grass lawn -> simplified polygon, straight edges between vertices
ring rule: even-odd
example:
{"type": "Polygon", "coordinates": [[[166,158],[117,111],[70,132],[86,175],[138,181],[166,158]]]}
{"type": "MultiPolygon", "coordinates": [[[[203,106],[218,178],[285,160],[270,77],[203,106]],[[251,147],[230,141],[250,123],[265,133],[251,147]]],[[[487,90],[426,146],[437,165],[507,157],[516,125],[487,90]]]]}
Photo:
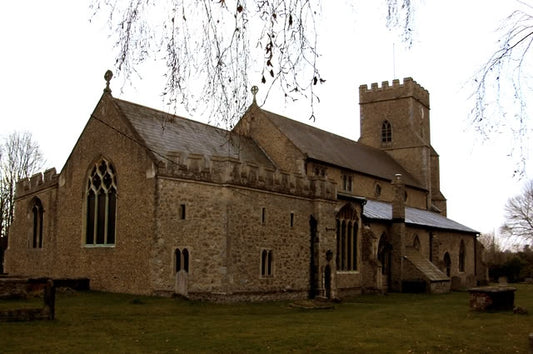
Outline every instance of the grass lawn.
{"type": "MultiPolygon", "coordinates": [[[[341,353],[435,353],[452,352],[475,353],[528,353],[528,334],[533,331],[533,315],[516,315],[511,312],[489,313],[471,312],[468,305],[469,293],[459,292],[442,295],[408,294],[391,294],[383,296],[360,296],[336,305],[332,310],[309,310],[290,308],[288,302],[246,303],[226,305],[184,301],[186,300],[91,292],[81,292],[73,294],[58,294],[56,304],[56,321],[0,323],[0,353],[21,352],[83,353],[204,352],[234,353],[247,352],[286,352],[301,353],[318,352],[341,353]]],[[[533,314],[533,285],[518,284],[514,304],[527,308],[533,314]]],[[[28,301],[0,300],[0,309],[40,306],[43,300],[33,299],[28,301]]]]}

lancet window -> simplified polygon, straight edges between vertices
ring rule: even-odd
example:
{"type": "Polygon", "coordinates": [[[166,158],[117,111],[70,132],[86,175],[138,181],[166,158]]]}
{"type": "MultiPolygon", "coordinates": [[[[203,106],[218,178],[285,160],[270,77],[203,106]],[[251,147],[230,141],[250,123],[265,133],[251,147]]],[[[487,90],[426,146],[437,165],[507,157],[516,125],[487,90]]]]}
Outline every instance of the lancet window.
{"type": "Polygon", "coordinates": [[[33,224],[32,247],[34,248],[42,248],[43,242],[43,207],[41,202],[39,198],[35,198],[33,202],[32,212],[33,218],[33,224]]]}
{"type": "Polygon", "coordinates": [[[273,275],[273,254],[272,250],[268,250],[264,249],[261,253],[261,276],[264,277],[269,277],[273,275]]]}
{"type": "Polygon", "coordinates": [[[187,248],[182,249],[184,250],[176,249],[175,252],[175,271],[178,272],[182,271],[182,270],[187,273],[189,272],[189,252],[187,248]]]}

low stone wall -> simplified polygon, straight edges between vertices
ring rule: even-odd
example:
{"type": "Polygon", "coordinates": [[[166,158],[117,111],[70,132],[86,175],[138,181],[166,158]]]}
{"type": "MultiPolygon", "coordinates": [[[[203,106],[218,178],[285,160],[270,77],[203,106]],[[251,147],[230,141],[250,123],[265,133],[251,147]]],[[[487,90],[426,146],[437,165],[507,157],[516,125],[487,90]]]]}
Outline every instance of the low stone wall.
{"type": "Polygon", "coordinates": [[[0,277],[0,299],[23,298],[27,298],[29,289],[28,286],[27,278],[9,277],[0,277]]]}
{"type": "Polygon", "coordinates": [[[188,299],[193,300],[214,302],[217,303],[253,302],[281,301],[286,300],[298,300],[307,299],[308,295],[307,291],[300,291],[292,290],[290,291],[282,291],[260,292],[246,292],[224,293],[190,292],[189,293],[188,299]]]}
{"type": "MultiPolygon", "coordinates": [[[[40,284],[44,289],[43,303],[44,301],[43,308],[29,308],[8,310],[0,311],[0,322],[30,321],[37,320],[53,320],[55,317],[55,288],[53,280],[47,278],[44,282],[40,280],[38,281],[27,281],[25,285],[33,285],[40,284]]],[[[16,284],[18,290],[19,281],[13,283],[16,284]]],[[[5,282],[7,285],[9,282],[5,282]]]]}

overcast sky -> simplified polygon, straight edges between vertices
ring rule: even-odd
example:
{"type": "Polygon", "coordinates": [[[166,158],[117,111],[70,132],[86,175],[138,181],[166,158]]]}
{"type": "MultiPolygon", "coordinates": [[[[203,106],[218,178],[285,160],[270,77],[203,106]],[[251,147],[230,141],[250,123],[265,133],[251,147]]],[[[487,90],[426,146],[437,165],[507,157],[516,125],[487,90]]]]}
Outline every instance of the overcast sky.
{"type": "MultiPolygon", "coordinates": [[[[317,107],[316,123],[308,122],[309,113],[306,102],[292,104],[271,98],[266,102],[266,109],[355,140],[359,139],[358,85],[411,77],[430,92],[432,144],[440,156],[441,189],[448,200],[448,217],[482,232],[496,230],[503,221],[503,207],[507,198],[519,192],[523,182],[512,177],[514,166],[508,155],[513,143],[512,137],[504,136],[484,144],[468,126],[467,119],[471,107],[467,100],[471,92],[468,81],[494,49],[499,36],[496,32],[499,22],[513,10],[514,0],[472,0],[424,1],[417,7],[414,44],[411,50],[405,49],[395,36],[386,30],[382,13],[373,8],[378,1],[360,1],[352,5],[324,2],[320,43],[322,75],[327,81],[319,90],[321,102],[317,107]]],[[[0,135],[4,136],[13,131],[29,130],[40,145],[47,160],[47,167],[55,167],[60,171],[102,93],[105,84],[103,76],[107,69],[114,69],[114,49],[107,30],[101,21],[89,24],[90,12],[87,1],[57,0],[0,1],[0,40],[2,51],[0,58],[0,135]]],[[[124,86],[120,76],[111,82],[114,96],[165,111],[160,95],[164,80],[156,74],[142,72],[124,86]]],[[[533,178],[531,161],[526,178],[533,178]]]]}

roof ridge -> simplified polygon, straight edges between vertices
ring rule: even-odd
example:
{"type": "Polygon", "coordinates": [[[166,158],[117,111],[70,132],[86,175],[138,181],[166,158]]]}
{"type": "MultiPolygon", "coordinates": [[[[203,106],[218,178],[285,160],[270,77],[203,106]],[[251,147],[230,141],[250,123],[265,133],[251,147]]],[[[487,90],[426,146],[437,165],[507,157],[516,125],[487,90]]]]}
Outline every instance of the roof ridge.
{"type": "MultiPolygon", "coordinates": [[[[201,121],[175,114],[163,111],[163,110],[147,106],[126,100],[113,97],[114,100],[119,101],[123,103],[139,107],[165,115],[171,118],[185,120],[193,122],[213,129],[220,130],[231,133],[234,132],[233,131],[206,123],[201,121]]],[[[233,134],[239,135],[240,134],[234,133],[233,134]]]]}

